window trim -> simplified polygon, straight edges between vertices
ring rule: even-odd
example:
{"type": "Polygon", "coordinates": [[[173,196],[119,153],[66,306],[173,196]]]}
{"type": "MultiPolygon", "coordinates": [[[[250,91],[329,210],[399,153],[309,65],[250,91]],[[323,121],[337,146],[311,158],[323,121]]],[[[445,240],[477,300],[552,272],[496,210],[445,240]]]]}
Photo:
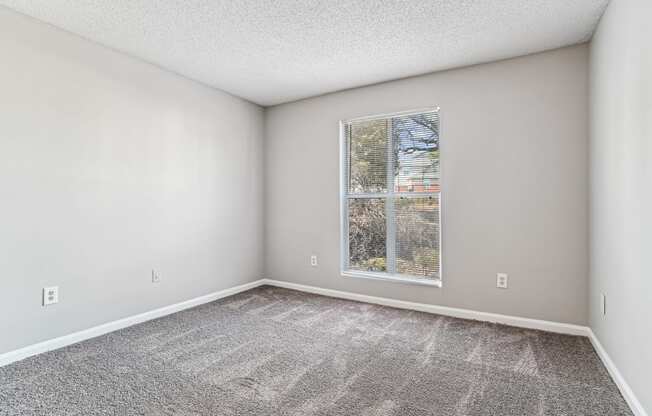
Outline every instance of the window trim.
{"type": "Polygon", "coordinates": [[[411,277],[410,275],[400,274],[381,273],[350,270],[341,271],[340,276],[348,278],[359,278],[384,281],[409,284],[413,285],[432,286],[440,288],[442,287],[442,282],[441,278],[435,279],[430,279],[411,277]]]}
{"type": "MultiPolygon", "coordinates": [[[[357,194],[353,197],[349,196],[347,192],[348,187],[346,170],[347,166],[347,146],[346,127],[347,123],[406,116],[428,112],[438,112],[440,122],[439,131],[441,135],[441,111],[439,106],[397,112],[352,118],[340,120],[339,125],[339,138],[340,212],[340,276],[348,278],[360,278],[441,288],[443,284],[443,263],[442,218],[443,202],[441,186],[439,193],[425,192],[420,193],[398,192],[389,189],[385,192],[357,194]],[[436,195],[439,199],[439,274],[437,279],[430,279],[402,274],[396,274],[362,271],[348,269],[349,242],[348,229],[347,201],[351,198],[367,198],[381,197],[387,200],[391,197],[401,197],[416,198],[431,197],[436,195]]],[[[442,163],[440,158],[440,185],[443,175],[442,163]]],[[[394,170],[388,165],[388,175],[394,170]]],[[[439,144],[440,156],[442,147],[441,139],[439,144]]],[[[390,239],[390,230],[387,230],[387,238],[390,239]]],[[[392,142],[388,139],[388,146],[392,146],[392,142]]]]}

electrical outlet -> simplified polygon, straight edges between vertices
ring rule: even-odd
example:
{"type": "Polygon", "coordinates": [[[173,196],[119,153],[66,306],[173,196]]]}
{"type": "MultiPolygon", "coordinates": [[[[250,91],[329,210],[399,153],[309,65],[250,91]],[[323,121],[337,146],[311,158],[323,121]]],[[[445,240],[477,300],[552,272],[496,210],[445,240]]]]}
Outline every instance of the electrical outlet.
{"type": "Polygon", "coordinates": [[[506,289],[508,288],[508,274],[506,273],[497,273],[496,276],[496,286],[497,288],[506,289]]]}
{"type": "Polygon", "coordinates": [[[54,286],[56,287],[47,287],[43,288],[43,294],[42,292],[43,298],[42,297],[43,305],[44,306],[46,306],[58,303],[59,298],[58,295],[58,287],[54,286]]]}
{"type": "Polygon", "coordinates": [[[310,263],[312,267],[316,267],[318,264],[318,262],[317,255],[311,255],[310,259],[310,263]]]}
{"type": "Polygon", "coordinates": [[[606,309],[606,296],[605,294],[601,294],[601,308],[603,316],[606,315],[607,310],[606,309]]]}
{"type": "Polygon", "coordinates": [[[161,278],[159,273],[154,270],[152,270],[151,279],[152,279],[152,283],[159,283],[161,278]]]}

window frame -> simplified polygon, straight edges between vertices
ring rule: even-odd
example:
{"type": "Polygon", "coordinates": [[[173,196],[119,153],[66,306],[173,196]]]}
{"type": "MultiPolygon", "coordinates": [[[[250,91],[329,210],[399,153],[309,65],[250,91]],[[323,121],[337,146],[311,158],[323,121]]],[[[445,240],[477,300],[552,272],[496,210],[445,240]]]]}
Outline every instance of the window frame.
{"type": "MultiPolygon", "coordinates": [[[[437,111],[439,118],[439,132],[441,136],[441,112],[439,107],[426,107],[426,108],[339,120],[339,139],[340,150],[339,155],[340,171],[340,273],[342,277],[362,278],[428,286],[442,288],[443,272],[442,209],[442,184],[443,172],[441,159],[442,141],[439,141],[440,158],[439,162],[440,188],[439,192],[394,192],[393,160],[390,156],[387,171],[387,192],[381,192],[352,194],[348,194],[348,160],[346,127],[348,123],[406,116],[437,111]],[[396,197],[418,198],[429,197],[438,198],[439,206],[439,226],[438,230],[439,246],[439,272],[437,278],[426,278],[397,273],[361,271],[353,270],[348,267],[349,257],[348,205],[349,199],[381,198],[385,201],[387,213],[393,210],[393,202],[396,197]]],[[[389,243],[390,239],[395,237],[395,227],[390,227],[392,221],[388,221],[386,240],[389,243]]],[[[395,253],[390,253],[390,244],[386,245],[388,263],[395,260],[395,253]]],[[[390,129],[388,133],[388,149],[393,150],[393,133],[390,129]]]]}

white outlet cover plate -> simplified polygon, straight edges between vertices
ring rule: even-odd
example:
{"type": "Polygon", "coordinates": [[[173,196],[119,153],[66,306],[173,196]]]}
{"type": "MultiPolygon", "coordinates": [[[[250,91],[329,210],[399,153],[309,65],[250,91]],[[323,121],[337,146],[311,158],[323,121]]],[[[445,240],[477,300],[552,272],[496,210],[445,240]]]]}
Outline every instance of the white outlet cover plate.
{"type": "Polygon", "coordinates": [[[55,287],[47,287],[43,288],[43,306],[46,306],[58,303],[59,298],[58,297],[58,286],[53,286],[55,287]]]}

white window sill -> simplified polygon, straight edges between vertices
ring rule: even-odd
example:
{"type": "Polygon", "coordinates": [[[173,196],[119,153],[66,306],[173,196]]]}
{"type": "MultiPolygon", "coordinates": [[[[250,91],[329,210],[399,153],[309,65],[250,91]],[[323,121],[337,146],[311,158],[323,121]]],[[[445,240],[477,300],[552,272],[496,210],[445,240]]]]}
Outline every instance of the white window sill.
{"type": "Polygon", "coordinates": [[[347,277],[368,279],[388,281],[398,283],[425,286],[442,288],[442,283],[441,279],[434,279],[428,280],[426,279],[414,278],[398,275],[392,275],[384,273],[365,272],[348,270],[340,272],[342,277],[347,277]]]}

